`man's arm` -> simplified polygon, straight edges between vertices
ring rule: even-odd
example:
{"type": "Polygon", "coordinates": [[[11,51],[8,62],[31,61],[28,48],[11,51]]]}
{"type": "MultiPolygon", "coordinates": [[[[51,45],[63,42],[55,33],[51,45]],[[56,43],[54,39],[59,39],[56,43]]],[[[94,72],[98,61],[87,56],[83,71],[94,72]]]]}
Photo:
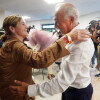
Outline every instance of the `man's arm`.
{"type": "MultiPolygon", "coordinates": [[[[27,83],[23,83],[22,85],[18,86],[11,86],[11,89],[14,95],[14,90],[16,91],[15,93],[19,95],[21,93],[23,95],[25,94],[28,89],[28,95],[30,96],[34,96],[39,95],[43,97],[47,97],[55,94],[61,92],[65,91],[72,83],[74,83],[75,80],[77,76],[78,75],[78,79],[79,79],[79,75],[78,74],[79,74],[81,70],[82,67],[84,70],[83,65],[86,64],[86,65],[88,70],[90,60],[92,56],[93,53],[90,51],[93,46],[89,49],[90,48],[85,46],[88,46],[86,42],[85,45],[81,43],[81,47],[77,46],[77,42],[72,49],[72,45],[69,49],[67,45],[67,49],[70,51],[71,48],[71,53],[65,61],[61,63],[62,68],[60,72],[58,73],[57,77],[52,79],[51,81],[40,84],[30,85],[24,86],[26,85],[23,85],[27,83]],[[23,92],[20,92],[21,91],[23,92]]],[[[83,82],[81,82],[84,78],[81,81],[77,80],[80,82],[76,85],[81,84],[83,84],[83,82]]],[[[85,73],[80,73],[82,74],[83,74],[85,73]]],[[[19,85],[18,82],[17,85],[19,85]]],[[[81,80],[81,75],[80,78],[81,80]]],[[[21,81],[20,84],[22,83],[21,81]]],[[[86,84],[87,86],[87,83],[86,84]]]]}
{"type": "Polygon", "coordinates": [[[65,62],[63,62],[61,71],[58,73],[57,77],[53,78],[51,81],[40,84],[29,85],[29,84],[19,81],[15,80],[17,81],[14,81],[17,86],[10,86],[11,92],[14,94],[12,95],[17,95],[22,96],[29,95],[29,97],[36,96],[36,95],[40,95],[42,97],[48,97],[61,92],[64,92],[75,79],[76,76],[79,69],[80,67],[81,69],[81,65],[79,68],[78,65],[75,63],[74,62],[72,67],[72,64],[70,65],[71,64],[66,61],[65,62]],[[73,66],[78,66],[76,67],[73,66]]]}

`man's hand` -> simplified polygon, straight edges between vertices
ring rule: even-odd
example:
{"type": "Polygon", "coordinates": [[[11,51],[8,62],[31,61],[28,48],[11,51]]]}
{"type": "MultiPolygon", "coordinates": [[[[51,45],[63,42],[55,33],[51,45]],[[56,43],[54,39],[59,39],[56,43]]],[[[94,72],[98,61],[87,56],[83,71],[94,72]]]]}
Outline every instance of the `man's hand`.
{"type": "Polygon", "coordinates": [[[90,38],[91,37],[90,32],[88,30],[84,29],[77,29],[73,31],[72,31],[69,33],[68,33],[71,37],[73,42],[74,41],[87,41],[89,37],[90,38]]]}
{"type": "Polygon", "coordinates": [[[23,96],[27,95],[27,89],[29,84],[27,84],[27,83],[15,80],[14,83],[18,86],[10,86],[10,89],[11,91],[14,95],[23,96]]]}

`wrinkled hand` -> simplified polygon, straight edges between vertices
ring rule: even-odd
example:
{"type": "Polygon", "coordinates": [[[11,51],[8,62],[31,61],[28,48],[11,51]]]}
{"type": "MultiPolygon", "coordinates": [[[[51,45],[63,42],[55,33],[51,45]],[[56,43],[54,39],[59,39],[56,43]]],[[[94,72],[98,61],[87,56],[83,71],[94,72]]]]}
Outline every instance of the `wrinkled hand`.
{"type": "Polygon", "coordinates": [[[91,37],[91,36],[89,31],[85,29],[77,29],[73,31],[72,31],[69,33],[72,39],[72,41],[84,41],[89,40],[87,39],[91,37]]]}
{"type": "Polygon", "coordinates": [[[27,83],[16,80],[13,82],[18,86],[10,86],[10,91],[11,89],[12,94],[18,96],[16,95],[20,96],[24,96],[27,95],[27,91],[29,83],[28,85],[27,83]]]}

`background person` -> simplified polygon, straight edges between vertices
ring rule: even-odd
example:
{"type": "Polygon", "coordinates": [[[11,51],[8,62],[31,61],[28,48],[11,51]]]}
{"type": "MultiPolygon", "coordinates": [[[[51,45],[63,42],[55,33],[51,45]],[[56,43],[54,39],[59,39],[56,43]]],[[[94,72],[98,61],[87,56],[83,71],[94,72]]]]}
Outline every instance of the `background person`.
{"type": "Polygon", "coordinates": [[[88,24],[90,24],[89,28],[90,34],[91,32],[92,37],[91,37],[94,44],[94,48],[95,48],[94,54],[91,61],[92,65],[91,66],[95,71],[96,63],[95,63],[97,60],[97,49],[98,41],[95,35],[97,30],[96,27],[97,29],[97,21],[93,20],[88,24]]]}

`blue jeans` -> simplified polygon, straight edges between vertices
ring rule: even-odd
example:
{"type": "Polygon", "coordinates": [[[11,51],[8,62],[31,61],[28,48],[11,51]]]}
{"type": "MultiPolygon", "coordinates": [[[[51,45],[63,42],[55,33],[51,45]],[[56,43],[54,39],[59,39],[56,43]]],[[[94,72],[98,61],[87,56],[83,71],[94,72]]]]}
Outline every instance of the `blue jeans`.
{"type": "Polygon", "coordinates": [[[97,57],[97,50],[95,50],[93,56],[91,60],[93,66],[95,64],[95,60],[97,57]]]}

